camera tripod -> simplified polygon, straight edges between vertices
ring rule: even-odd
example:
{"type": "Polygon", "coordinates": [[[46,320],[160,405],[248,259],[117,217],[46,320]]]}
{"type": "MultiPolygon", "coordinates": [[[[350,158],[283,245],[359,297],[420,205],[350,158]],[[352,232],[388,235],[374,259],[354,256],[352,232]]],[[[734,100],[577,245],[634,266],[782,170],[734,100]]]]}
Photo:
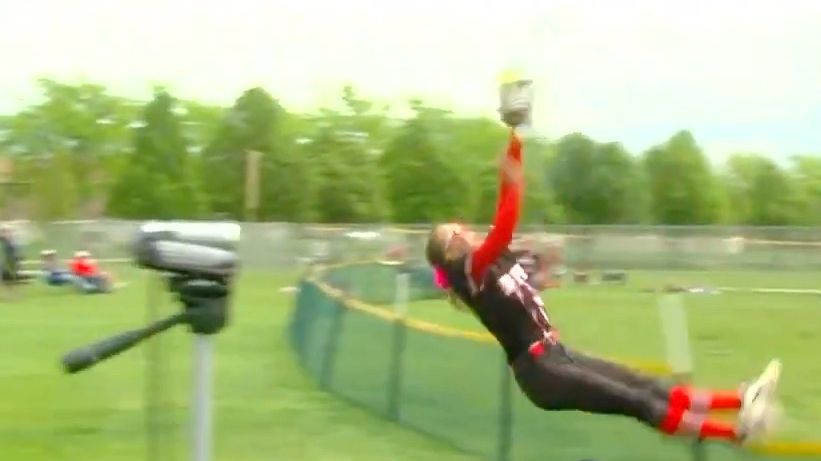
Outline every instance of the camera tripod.
{"type": "Polygon", "coordinates": [[[221,331],[227,323],[227,307],[230,290],[228,281],[199,278],[176,275],[169,277],[168,290],[174,293],[183,306],[182,311],[141,328],[125,331],[98,342],[74,350],[66,354],[61,361],[67,373],[78,373],[133,347],[145,340],[178,325],[188,325],[194,335],[192,409],[192,435],[191,460],[196,461],[211,461],[211,446],[212,416],[211,411],[213,372],[212,362],[213,348],[213,335],[221,331]]]}

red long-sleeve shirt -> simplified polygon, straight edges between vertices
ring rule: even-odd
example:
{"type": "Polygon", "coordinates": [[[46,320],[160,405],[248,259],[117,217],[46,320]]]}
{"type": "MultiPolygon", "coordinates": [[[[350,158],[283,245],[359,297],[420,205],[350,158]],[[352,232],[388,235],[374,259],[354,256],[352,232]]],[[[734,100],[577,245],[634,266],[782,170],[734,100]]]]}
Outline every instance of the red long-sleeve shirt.
{"type": "MultiPolygon", "coordinates": [[[[521,163],[522,159],[522,145],[520,140],[516,135],[514,131],[512,131],[508,145],[506,149],[506,157],[521,163]]],[[[511,185],[506,179],[503,173],[500,170],[499,175],[499,195],[497,203],[497,214],[503,205],[503,200],[511,186],[511,185]]]]}
{"type": "MultiPolygon", "coordinates": [[[[479,285],[487,269],[507,248],[512,240],[514,232],[519,220],[522,193],[520,184],[510,183],[500,173],[500,189],[497,210],[491,230],[482,244],[471,255],[470,275],[476,285],[479,285]]],[[[505,156],[515,161],[521,162],[522,148],[521,142],[515,132],[511,131],[510,139],[505,156]]]]}

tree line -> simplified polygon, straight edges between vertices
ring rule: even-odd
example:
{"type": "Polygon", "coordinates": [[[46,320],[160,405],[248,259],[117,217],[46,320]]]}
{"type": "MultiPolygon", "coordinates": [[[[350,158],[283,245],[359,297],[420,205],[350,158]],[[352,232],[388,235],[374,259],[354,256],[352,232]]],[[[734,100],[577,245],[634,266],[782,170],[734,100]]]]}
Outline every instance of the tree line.
{"type": "MultiPolygon", "coordinates": [[[[15,114],[0,118],[0,156],[13,167],[0,196],[4,207],[17,206],[27,217],[48,220],[106,216],[131,219],[214,218],[246,219],[246,162],[250,151],[258,155],[259,205],[249,218],[264,221],[345,223],[374,222],[420,223],[456,219],[467,222],[489,222],[495,209],[498,156],[507,141],[506,127],[493,119],[460,116],[417,99],[407,101],[410,117],[394,118],[390,108],[367,100],[350,87],[342,88],[338,104],[309,113],[290,112],[263,88],[249,88],[229,108],[176,98],[159,86],[148,103],[115,96],[98,84],[68,84],[45,79],[39,81],[43,100],[15,114]]],[[[527,186],[524,219],[526,223],[809,225],[821,224],[821,155],[794,156],[785,167],[758,153],[739,153],[720,166],[712,166],[692,134],[683,130],[644,152],[630,153],[618,142],[601,142],[577,132],[555,140],[529,138],[525,141],[527,186]]]]}

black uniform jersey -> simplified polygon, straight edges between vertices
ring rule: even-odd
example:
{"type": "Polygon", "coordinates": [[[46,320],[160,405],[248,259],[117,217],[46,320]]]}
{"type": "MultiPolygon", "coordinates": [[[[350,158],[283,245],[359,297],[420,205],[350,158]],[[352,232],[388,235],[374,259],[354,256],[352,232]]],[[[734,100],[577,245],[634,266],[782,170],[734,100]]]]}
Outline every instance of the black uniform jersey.
{"type": "Polygon", "coordinates": [[[506,250],[497,260],[487,268],[480,286],[476,286],[468,274],[469,258],[464,257],[450,263],[445,269],[452,289],[471,310],[502,346],[509,362],[513,361],[533,343],[543,339],[552,327],[543,302],[539,294],[528,282],[528,275],[512,251],[506,250]]]}

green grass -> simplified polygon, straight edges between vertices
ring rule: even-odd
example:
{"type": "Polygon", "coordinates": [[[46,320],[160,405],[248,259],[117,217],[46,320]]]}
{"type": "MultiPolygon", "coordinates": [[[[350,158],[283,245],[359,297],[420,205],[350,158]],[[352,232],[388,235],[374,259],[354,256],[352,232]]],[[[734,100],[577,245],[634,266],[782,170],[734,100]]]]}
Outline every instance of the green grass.
{"type": "MultiPolygon", "coordinates": [[[[717,295],[685,294],[684,299],[688,314],[690,339],[694,358],[696,383],[707,387],[729,387],[755,375],[771,357],[779,357],[785,363],[782,392],[786,415],[778,435],[779,439],[821,442],[821,363],[817,357],[821,349],[821,296],[809,295],[740,293],[726,293],[717,295]]],[[[759,288],[763,287],[821,289],[821,273],[764,273],[700,272],[642,273],[630,273],[630,282],[624,286],[577,286],[570,284],[546,294],[548,309],[568,345],[603,356],[664,362],[664,340],[657,308],[658,295],[642,291],[668,283],[716,286],[759,288]]],[[[408,315],[437,323],[480,332],[483,328],[472,316],[452,309],[442,300],[411,303],[408,315]]]]}
{"type": "MultiPolygon", "coordinates": [[[[0,460],[53,461],[110,461],[147,459],[148,433],[154,436],[162,455],[152,461],[188,459],[188,432],[191,336],[180,328],[83,373],[71,376],[62,374],[58,360],[65,351],[144,322],[146,315],[147,283],[145,274],[130,274],[130,285],[114,295],[86,296],[38,285],[24,287],[19,300],[0,302],[0,460]],[[149,401],[159,408],[150,432],[146,432],[146,357],[160,350],[159,368],[161,385],[149,401]]],[[[437,459],[450,461],[474,459],[431,439],[387,422],[317,389],[315,383],[298,368],[283,333],[292,309],[292,296],[280,293],[279,288],[294,283],[293,276],[247,272],[240,280],[232,325],[216,339],[214,460],[258,460],[399,460],[437,459]]],[[[169,313],[178,308],[167,296],[162,296],[159,311],[169,313]]]]}
{"type": "MultiPolygon", "coordinates": [[[[0,460],[101,460],[110,461],[147,459],[147,436],[154,436],[163,455],[153,461],[187,459],[191,336],[183,330],[173,331],[79,375],[62,375],[58,360],[66,350],[145,322],[147,282],[143,273],[133,273],[129,287],[110,296],[86,296],[36,285],[24,288],[20,299],[0,304],[0,460]],[[147,403],[145,398],[146,366],[160,366],[161,384],[147,403]],[[146,430],[146,404],[158,406],[150,431],[146,430]],[[162,354],[160,362],[148,360],[155,353],[162,354]]],[[[298,366],[283,334],[292,312],[293,297],[278,288],[295,283],[291,275],[247,272],[240,280],[231,326],[216,339],[214,460],[475,460],[442,443],[393,424],[317,389],[316,383],[298,366]]],[[[730,385],[753,374],[774,354],[785,359],[784,397],[788,412],[783,437],[802,440],[821,434],[819,385],[821,340],[815,331],[821,318],[819,298],[803,295],[724,294],[686,296],[699,381],[711,385],[730,385]]],[[[636,274],[628,287],[568,287],[548,294],[549,307],[568,342],[586,351],[660,360],[662,340],[655,311],[655,296],[639,290],[668,282],[700,282],[713,285],[819,288],[819,274],[778,274],[680,273],[664,275],[636,274]]],[[[419,333],[408,336],[408,346],[421,353],[407,359],[403,422],[438,433],[462,426],[479,431],[492,430],[499,354],[493,346],[477,348],[467,343],[419,333]],[[452,390],[466,372],[458,359],[488,361],[494,365],[472,375],[480,381],[458,386],[458,401],[437,400],[438,393],[452,390]],[[463,407],[462,412],[442,412],[449,404],[463,407]]],[[[544,425],[516,428],[536,441],[547,426],[545,445],[515,445],[514,454],[531,459],[578,459],[587,441],[570,438],[586,433],[591,444],[596,436],[612,445],[628,442],[620,457],[606,455],[603,459],[653,459],[663,447],[649,431],[638,434],[634,422],[570,417],[537,411],[518,398],[515,409],[528,421],[545,421],[544,425]],[[633,445],[632,436],[648,443],[648,449],[633,445]]],[[[347,317],[332,388],[348,399],[374,402],[377,409],[384,401],[387,333],[379,320],[362,315],[347,317]],[[362,361],[362,351],[377,351],[372,360],[362,361]],[[356,335],[356,331],[371,331],[372,336],[356,335]]],[[[466,328],[479,329],[475,319],[447,308],[443,301],[413,303],[412,315],[466,328]]],[[[164,295],[158,311],[170,314],[178,307],[164,295]]],[[[684,459],[683,450],[665,459],[684,459]]]]}

